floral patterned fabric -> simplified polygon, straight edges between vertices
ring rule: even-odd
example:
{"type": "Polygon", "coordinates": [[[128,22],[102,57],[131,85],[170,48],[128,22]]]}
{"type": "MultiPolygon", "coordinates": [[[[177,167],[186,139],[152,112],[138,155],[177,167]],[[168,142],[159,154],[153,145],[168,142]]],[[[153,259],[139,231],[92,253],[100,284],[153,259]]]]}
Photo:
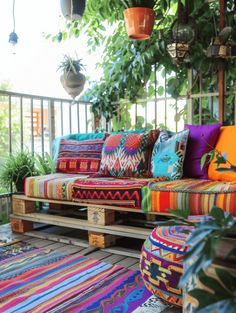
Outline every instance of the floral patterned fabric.
{"type": "Polygon", "coordinates": [[[101,158],[101,154],[104,142],[104,139],[86,140],[79,141],[73,140],[66,140],[62,139],[60,144],[60,148],[57,163],[57,172],[68,173],[72,173],[91,174],[99,172],[101,158]]]}
{"type": "Polygon", "coordinates": [[[189,132],[189,128],[179,133],[174,134],[165,130],[162,130],[158,139],[154,146],[151,163],[151,170],[154,177],[165,177],[172,180],[176,179],[180,179],[183,175],[183,165],[185,154],[188,138],[189,132]]]}
{"type": "Polygon", "coordinates": [[[150,167],[150,162],[153,146],[158,136],[159,132],[158,130],[154,130],[140,134],[131,134],[127,133],[123,134],[114,134],[109,136],[105,141],[102,153],[102,158],[100,168],[100,174],[107,176],[122,177],[147,177],[151,176],[150,167]]]}

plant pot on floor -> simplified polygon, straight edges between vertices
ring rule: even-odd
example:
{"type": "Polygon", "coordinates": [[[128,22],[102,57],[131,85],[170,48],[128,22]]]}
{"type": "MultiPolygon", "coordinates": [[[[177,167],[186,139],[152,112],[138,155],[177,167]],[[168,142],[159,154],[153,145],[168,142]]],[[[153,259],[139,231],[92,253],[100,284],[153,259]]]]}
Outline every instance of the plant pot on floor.
{"type": "Polygon", "coordinates": [[[155,13],[153,9],[141,7],[133,7],[127,9],[123,12],[124,16],[127,33],[130,39],[143,40],[149,39],[151,35],[153,29],[155,18],[155,13]]]}

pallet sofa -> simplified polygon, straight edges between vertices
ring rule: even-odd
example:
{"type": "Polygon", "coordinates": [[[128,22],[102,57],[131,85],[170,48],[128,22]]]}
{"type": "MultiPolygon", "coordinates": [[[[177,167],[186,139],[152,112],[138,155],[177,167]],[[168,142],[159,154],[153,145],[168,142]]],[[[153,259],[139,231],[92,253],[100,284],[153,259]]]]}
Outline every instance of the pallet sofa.
{"type": "Polygon", "coordinates": [[[89,231],[89,244],[101,247],[113,244],[116,236],[132,237],[141,239],[145,239],[151,231],[143,227],[129,226],[116,220],[116,212],[123,212],[124,217],[127,212],[142,213],[149,218],[170,215],[169,209],[189,208],[192,215],[207,214],[213,205],[218,206],[236,216],[236,173],[224,172],[217,172],[216,165],[213,161],[200,170],[200,161],[202,154],[215,147],[222,152],[227,151],[229,160],[236,165],[235,142],[230,141],[236,135],[236,126],[230,126],[222,127],[218,124],[199,126],[185,125],[185,130],[176,134],[165,131],[154,130],[146,132],[140,131],[114,133],[109,135],[104,133],[76,134],[65,136],[55,140],[54,145],[54,156],[57,161],[57,173],[44,176],[29,177],[25,181],[25,195],[13,195],[13,214],[11,218],[11,224],[14,231],[22,232],[32,229],[33,221],[85,230],[89,231]],[[74,218],[37,212],[35,208],[35,202],[47,202],[52,206],[63,207],[64,212],[68,205],[87,209],[87,219],[74,218]]]}

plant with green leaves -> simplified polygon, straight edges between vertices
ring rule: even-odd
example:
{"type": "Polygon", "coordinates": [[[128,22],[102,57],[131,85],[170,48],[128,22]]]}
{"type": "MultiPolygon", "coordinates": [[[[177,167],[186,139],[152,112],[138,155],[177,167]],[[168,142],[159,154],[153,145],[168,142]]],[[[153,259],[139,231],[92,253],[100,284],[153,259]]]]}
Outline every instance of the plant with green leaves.
{"type": "Polygon", "coordinates": [[[143,7],[150,8],[152,9],[157,1],[155,0],[120,0],[124,6],[125,8],[138,7],[143,7]]]}
{"type": "Polygon", "coordinates": [[[179,284],[181,288],[189,284],[191,287],[189,292],[188,290],[189,295],[196,299],[200,305],[192,311],[195,313],[215,312],[222,313],[234,313],[236,305],[236,274],[229,271],[230,266],[235,268],[236,252],[235,238],[236,234],[236,221],[232,215],[217,207],[213,207],[208,216],[198,222],[193,222],[187,219],[190,213],[190,210],[170,210],[177,218],[161,224],[164,225],[187,225],[195,228],[192,230],[185,230],[189,235],[186,242],[188,249],[184,257],[184,271],[179,284]],[[215,262],[219,261],[219,256],[221,259],[221,266],[225,262],[226,266],[222,267],[214,266],[216,277],[209,275],[207,271],[215,262]],[[221,246],[226,247],[229,242],[231,246],[222,260],[221,246]],[[204,290],[198,287],[194,282],[195,276],[205,286],[204,290]]]}
{"type": "Polygon", "coordinates": [[[40,175],[45,175],[57,172],[56,171],[56,165],[54,160],[53,162],[53,160],[49,154],[46,151],[44,159],[41,155],[37,154],[36,153],[35,161],[35,165],[40,175]]]}
{"type": "Polygon", "coordinates": [[[58,68],[58,70],[60,70],[65,73],[68,73],[72,71],[75,75],[76,74],[85,68],[81,61],[82,61],[82,59],[72,58],[72,57],[68,55],[64,55],[63,61],[60,64],[58,68]]]}
{"type": "Polygon", "coordinates": [[[39,175],[39,171],[35,168],[35,159],[33,155],[29,151],[25,150],[26,151],[17,152],[5,158],[5,161],[0,172],[0,182],[3,187],[10,191],[13,186],[13,190],[22,192],[24,189],[24,178],[31,176],[39,175]]]}

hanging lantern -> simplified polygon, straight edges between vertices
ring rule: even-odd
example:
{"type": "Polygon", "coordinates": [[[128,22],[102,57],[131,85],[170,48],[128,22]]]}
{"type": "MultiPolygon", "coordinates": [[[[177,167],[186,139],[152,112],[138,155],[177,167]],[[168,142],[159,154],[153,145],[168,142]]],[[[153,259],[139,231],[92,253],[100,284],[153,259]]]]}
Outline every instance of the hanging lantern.
{"type": "Polygon", "coordinates": [[[171,34],[171,41],[167,46],[167,50],[173,60],[178,64],[182,63],[183,62],[188,62],[190,58],[191,43],[192,43],[195,37],[195,32],[194,28],[190,25],[188,23],[188,1],[186,0],[185,8],[183,9],[181,1],[179,0],[178,5],[178,17],[177,19],[174,23],[172,27],[171,34]]]}
{"type": "Polygon", "coordinates": [[[18,40],[18,36],[15,31],[15,0],[13,0],[12,15],[13,13],[13,32],[10,33],[9,38],[9,44],[10,42],[13,46],[17,44],[18,40]]]}
{"type": "Polygon", "coordinates": [[[86,0],[60,0],[61,8],[62,13],[65,18],[71,20],[77,20],[81,18],[84,12],[86,3],[86,0]]]}

